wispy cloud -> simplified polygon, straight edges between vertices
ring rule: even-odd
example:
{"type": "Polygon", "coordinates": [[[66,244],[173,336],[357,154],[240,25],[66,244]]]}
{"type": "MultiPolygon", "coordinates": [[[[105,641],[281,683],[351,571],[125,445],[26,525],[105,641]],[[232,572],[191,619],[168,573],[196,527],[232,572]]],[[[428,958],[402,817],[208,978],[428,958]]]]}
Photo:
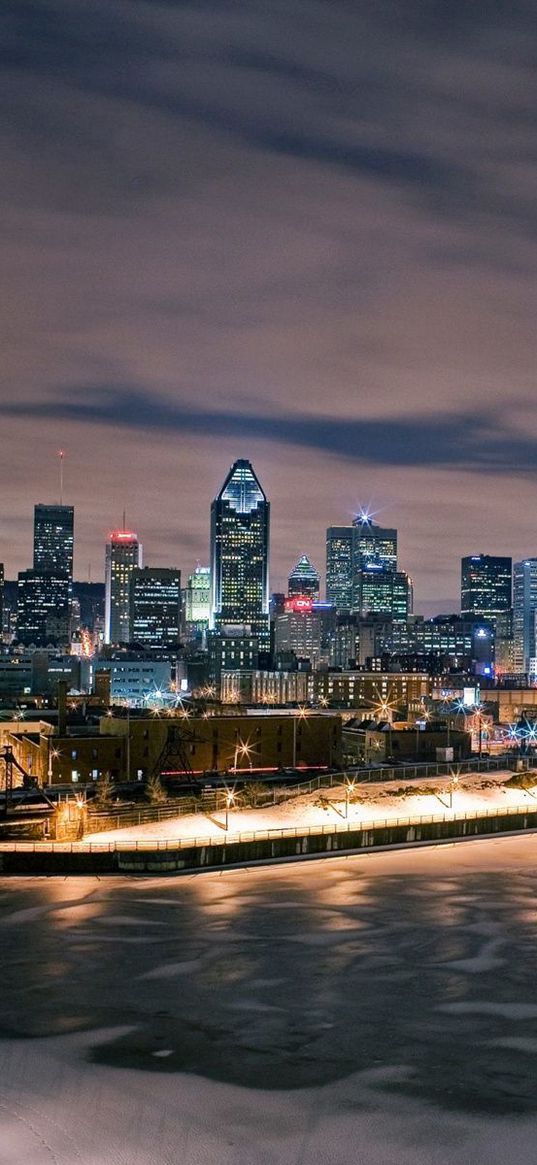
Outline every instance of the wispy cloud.
{"type": "Polygon", "coordinates": [[[260,440],[310,449],[360,462],[392,467],[440,467],[445,469],[507,473],[537,473],[537,438],[508,430],[500,412],[486,414],[472,409],[430,416],[398,415],[365,418],[320,416],[304,413],[269,415],[219,410],[201,410],[181,400],[176,403],[150,392],[121,386],[85,386],[55,399],[0,405],[0,416],[66,421],[111,427],[114,431],[132,429],[147,433],[151,431],[233,438],[255,442],[260,440]]]}

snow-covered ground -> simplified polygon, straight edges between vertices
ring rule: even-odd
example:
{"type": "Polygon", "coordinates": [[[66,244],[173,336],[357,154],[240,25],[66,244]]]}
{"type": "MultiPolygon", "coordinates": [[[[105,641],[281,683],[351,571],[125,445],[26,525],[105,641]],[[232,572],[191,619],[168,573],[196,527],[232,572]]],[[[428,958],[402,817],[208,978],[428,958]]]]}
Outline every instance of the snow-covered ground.
{"type": "Polygon", "coordinates": [[[419,783],[401,780],[392,782],[359,784],[351,791],[347,808],[345,787],[341,786],[305,794],[274,806],[252,809],[230,806],[227,834],[225,828],[225,810],[207,814],[199,813],[90,835],[89,840],[106,842],[136,840],[219,839],[226,837],[230,840],[238,835],[261,831],[332,826],[343,828],[367,822],[436,816],[463,815],[486,810],[537,808],[537,787],[530,792],[514,787],[506,787],[504,783],[512,773],[468,774],[459,778],[455,787],[451,778],[432,778],[419,783]]]}

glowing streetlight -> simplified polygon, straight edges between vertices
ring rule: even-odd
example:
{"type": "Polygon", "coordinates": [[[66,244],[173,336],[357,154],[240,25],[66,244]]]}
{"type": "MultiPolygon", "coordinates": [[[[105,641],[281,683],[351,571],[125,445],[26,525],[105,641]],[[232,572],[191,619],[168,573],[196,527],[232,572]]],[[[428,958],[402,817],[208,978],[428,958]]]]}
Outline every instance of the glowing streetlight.
{"type": "Polygon", "coordinates": [[[246,758],[250,763],[251,768],[251,758],[253,751],[252,746],[247,742],[237,739],[234,752],[234,760],[233,769],[236,773],[239,757],[246,758]]]}
{"type": "Polygon", "coordinates": [[[453,805],[453,796],[454,790],[456,790],[458,786],[459,782],[459,777],[456,775],[454,775],[451,783],[449,789],[449,808],[452,809],[453,805]]]}
{"type": "Polygon", "coordinates": [[[226,794],[225,813],[225,829],[227,833],[229,824],[229,813],[230,807],[234,805],[235,799],[235,795],[233,791],[228,790],[226,794]]]}
{"type": "Polygon", "coordinates": [[[295,710],[293,714],[293,768],[296,768],[297,758],[297,722],[305,720],[308,714],[308,710],[302,705],[295,710]]]}
{"type": "Polygon", "coordinates": [[[354,790],[356,785],[356,781],[347,781],[345,791],[345,818],[348,819],[349,811],[349,805],[350,795],[354,790]]]}

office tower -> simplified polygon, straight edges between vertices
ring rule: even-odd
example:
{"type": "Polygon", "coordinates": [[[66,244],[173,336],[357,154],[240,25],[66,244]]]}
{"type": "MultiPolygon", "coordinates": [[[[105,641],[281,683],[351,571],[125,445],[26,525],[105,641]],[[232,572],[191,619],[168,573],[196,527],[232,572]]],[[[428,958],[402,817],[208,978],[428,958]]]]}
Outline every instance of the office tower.
{"type": "Polygon", "coordinates": [[[177,646],[180,638],[181,594],[181,579],[180,570],[173,568],[144,567],[132,569],[130,580],[131,622],[130,640],[145,647],[170,649],[177,646]]]}
{"type": "Polygon", "coordinates": [[[412,612],[413,600],[413,592],[412,581],[406,573],[383,568],[379,562],[370,561],[364,563],[361,569],[357,571],[355,579],[355,608],[362,617],[375,613],[389,614],[395,622],[406,622],[412,612]]]}
{"type": "Polygon", "coordinates": [[[397,571],[397,530],[393,528],[384,528],[375,523],[367,514],[361,513],[354,518],[353,523],[354,538],[353,542],[354,570],[362,569],[369,564],[375,564],[380,566],[385,570],[397,571]]]}
{"type": "Polygon", "coordinates": [[[130,632],[130,581],[133,570],[142,565],[142,549],[136,533],[122,529],[111,532],[106,548],[105,571],[105,644],[129,642],[130,632]]]}
{"type": "Polygon", "coordinates": [[[69,641],[70,607],[70,580],[67,575],[31,569],[18,574],[17,621],[16,640],[27,645],[44,646],[50,644],[67,645],[69,641]]]}
{"type": "Polygon", "coordinates": [[[512,607],[508,612],[496,616],[495,623],[494,650],[494,668],[496,676],[513,673],[514,669],[513,611],[512,607]]]}
{"type": "Polygon", "coordinates": [[[260,650],[269,650],[269,574],[268,570],[270,506],[249,460],[237,460],[229,471],[221,490],[211,507],[211,600],[210,629],[217,632],[228,626],[241,626],[249,628],[252,635],[258,639],[260,650]]]}
{"type": "MultiPolygon", "coordinates": [[[[359,611],[363,609],[361,589],[364,579],[358,577],[362,571],[397,572],[397,530],[378,526],[367,514],[361,513],[354,518],[352,526],[329,527],[327,531],[326,588],[326,598],[335,605],[338,611],[359,611]]],[[[386,581],[386,589],[390,590],[390,583],[386,581]]]]}
{"type": "Polygon", "coordinates": [[[319,574],[313,566],[307,555],[303,554],[300,558],[288,579],[288,594],[289,598],[300,596],[308,596],[315,599],[319,598],[320,584],[320,578],[319,574]]]}
{"type": "Polygon", "coordinates": [[[276,655],[293,653],[297,658],[310,660],[312,667],[317,668],[320,662],[322,638],[322,623],[320,615],[315,612],[313,600],[304,597],[289,598],[286,602],[284,613],[277,615],[274,622],[274,648],[276,655]]]}
{"type": "Polygon", "coordinates": [[[36,504],[34,510],[33,569],[19,574],[17,605],[17,639],[26,643],[66,645],[69,641],[72,589],[74,534],[74,510],[73,506],[36,504]]]}
{"type": "Polygon", "coordinates": [[[204,633],[209,625],[211,592],[210,568],[202,566],[198,563],[193,573],[189,575],[185,591],[185,618],[188,634],[204,633]]]}
{"type": "Polygon", "coordinates": [[[326,599],[335,606],[337,611],[351,611],[353,607],[353,596],[354,562],[353,556],[354,528],[350,526],[332,526],[327,529],[326,536],[326,599]]]}
{"type": "Polygon", "coordinates": [[[0,642],[3,641],[4,629],[4,564],[0,562],[0,642]]]}
{"type": "Polygon", "coordinates": [[[512,596],[512,558],[480,554],[461,558],[461,614],[474,616],[494,622],[496,615],[505,613],[511,608],[512,596]]]}
{"type": "Polygon", "coordinates": [[[34,543],[33,566],[35,571],[44,572],[54,575],[66,575],[72,581],[73,573],[74,518],[74,508],[70,506],[37,504],[34,508],[34,543]]]}
{"type": "Polygon", "coordinates": [[[537,558],[530,558],[514,564],[513,581],[513,671],[518,674],[529,673],[535,674],[537,670],[537,558]]]}

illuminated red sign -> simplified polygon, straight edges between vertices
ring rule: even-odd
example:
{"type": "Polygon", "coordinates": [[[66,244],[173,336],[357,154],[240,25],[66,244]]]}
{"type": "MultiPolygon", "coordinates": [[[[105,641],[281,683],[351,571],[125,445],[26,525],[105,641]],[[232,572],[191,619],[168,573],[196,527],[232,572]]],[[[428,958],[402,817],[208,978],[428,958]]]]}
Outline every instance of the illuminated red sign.
{"type": "Polygon", "coordinates": [[[115,542],[120,541],[137,541],[137,534],[131,531],[122,531],[112,531],[109,536],[111,541],[115,542]]]}
{"type": "Polygon", "coordinates": [[[285,612],[300,613],[312,613],[313,605],[313,600],[307,596],[296,596],[285,600],[284,605],[285,612]]]}

